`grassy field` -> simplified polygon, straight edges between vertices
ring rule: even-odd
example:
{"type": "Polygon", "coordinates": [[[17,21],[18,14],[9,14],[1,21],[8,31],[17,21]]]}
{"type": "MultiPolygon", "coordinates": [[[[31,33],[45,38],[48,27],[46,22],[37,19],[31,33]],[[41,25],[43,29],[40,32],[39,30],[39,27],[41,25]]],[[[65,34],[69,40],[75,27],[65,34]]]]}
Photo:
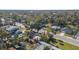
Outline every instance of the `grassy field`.
{"type": "Polygon", "coordinates": [[[55,40],[58,42],[53,45],[63,50],[79,50],[79,47],[73,45],[62,41],[57,39],[55,40]]]}

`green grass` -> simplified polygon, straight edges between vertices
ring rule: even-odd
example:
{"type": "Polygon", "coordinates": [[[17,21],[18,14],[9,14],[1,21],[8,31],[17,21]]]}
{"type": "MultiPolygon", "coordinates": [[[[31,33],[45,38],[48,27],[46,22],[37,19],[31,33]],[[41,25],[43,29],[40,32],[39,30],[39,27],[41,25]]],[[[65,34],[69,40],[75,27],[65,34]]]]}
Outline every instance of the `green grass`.
{"type": "Polygon", "coordinates": [[[79,50],[79,47],[73,45],[62,41],[61,43],[61,40],[56,39],[57,43],[54,44],[54,46],[56,46],[61,49],[64,50],[79,50]],[[61,45],[62,44],[64,45],[61,45]]]}
{"type": "Polygon", "coordinates": [[[49,32],[52,32],[52,29],[49,27],[45,29],[49,32]]]}
{"type": "Polygon", "coordinates": [[[73,35],[65,34],[65,36],[71,37],[73,35]]]}
{"type": "Polygon", "coordinates": [[[78,27],[71,25],[67,25],[71,28],[74,29],[78,29],[78,27]]]}

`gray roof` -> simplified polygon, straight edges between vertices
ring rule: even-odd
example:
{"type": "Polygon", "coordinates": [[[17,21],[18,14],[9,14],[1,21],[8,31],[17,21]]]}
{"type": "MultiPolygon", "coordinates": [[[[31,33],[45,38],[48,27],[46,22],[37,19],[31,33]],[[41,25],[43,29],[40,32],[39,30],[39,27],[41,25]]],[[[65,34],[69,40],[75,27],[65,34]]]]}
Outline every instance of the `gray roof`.
{"type": "Polygon", "coordinates": [[[60,29],[60,26],[52,26],[53,29],[60,29]]]}
{"type": "Polygon", "coordinates": [[[10,27],[6,29],[6,30],[10,31],[14,29],[19,29],[15,26],[10,26],[10,27]]]}

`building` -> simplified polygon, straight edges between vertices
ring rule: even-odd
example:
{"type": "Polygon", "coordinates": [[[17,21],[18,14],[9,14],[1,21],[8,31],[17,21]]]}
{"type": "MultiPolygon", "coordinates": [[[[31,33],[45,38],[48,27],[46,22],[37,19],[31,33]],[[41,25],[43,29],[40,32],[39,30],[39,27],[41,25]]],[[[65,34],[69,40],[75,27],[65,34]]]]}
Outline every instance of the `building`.
{"type": "Polygon", "coordinates": [[[16,31],[20,29],[19,28],[15,26],[10,26],[5,29],[9,32],[9,33],[13,35],[13,33],[14,35],[16,31]]]}
{"type": "Polygon", "coordinates": [[[38,40],[38,41],[42,38],[39,36],[34,36],[33,38],[34,40],[38,40]]]}
{"type": "Polygon", "coordinates": [[[15,24],[22,32],[23,34],[26,30],[26,27],[22,24],[18,22],[15,22],[15,24]]]}
{"type": "Polygon", "coordinates": [[[79,39],[79,31],[75,36],[76,39],[79,39]]]}
{"type": "Polygon", "coordinates": [[[46,29],[44,28],[43,28],[39,30],[38,33],[47,35],[48,33],[46,29]]]}
{"type": "Polygon", "coordinates": [[[18,35],[22,34],[21,30],[18,30],[20,29],[16,26],[9,26],[6,28],[6,32],[7,30],[12,36],[13,37],[20,36],[18,35]]]}
{"type": "Polygon", "coordinates": [[[17,50],[15,48],[11,47],[9,48],[7,49],[9,50],[17,50]]]}
{"type": "Polygon", "coordinates": [[[3,26],[5,23],[5,19],[3,18],[1,18],[1,22],[3,26]]]}
{"type": "Polygon", "coordinates": [[[62,28],[61,31],[63,33],[68,34],[72,34],[73,30],[72,32],[72,29],[68,28],[64,27],[66,28],[62,28]]]}
{"type": "Polygon", "coordinates": [[[55,30],[59,30],[60,28],[60,26],[52,26],[51,28],[55,30]]]}

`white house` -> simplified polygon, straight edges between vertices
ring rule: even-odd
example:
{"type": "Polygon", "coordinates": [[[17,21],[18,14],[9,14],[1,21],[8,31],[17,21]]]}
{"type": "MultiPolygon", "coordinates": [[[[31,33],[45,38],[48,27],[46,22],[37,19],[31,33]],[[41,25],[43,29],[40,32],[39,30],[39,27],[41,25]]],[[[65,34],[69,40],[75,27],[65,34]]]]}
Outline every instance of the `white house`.
{"type": "Polygon", "coordinates": [[[48,33],[46,29],[44,28],[43,28],[39,30],[38,33],[43,34],[47,34],[48,33]]]}
{"type": "Polygon", "coordinates": [[[24,25],[20,23],[16,22],[15,21],[15,25],[20,28],[20,29],[22,32],[23,34],[26,30],[26,29],[24,25]]]}
{"type": "Polygon", "coordinates": [[[5,23],[5,19],[3,18],[1,18],[1,21],[4,26],[5,23]]]}
{"type": "Polygon", "coordinates": [[[38,40],[38,41],[42,38],[39,36],[34,36],[33,38],[34,40],[38,40]]]}
{"type": "Polygon", "coordinates": [[[60,29],[60,26],[52,26],[51,28],[57,30],[55,29],[60,29]]]}
{"type": "Polygon", "coordinates": [[[44,33],[44,29],[41,29],[37,32],[40,33],[44,33]]]}

